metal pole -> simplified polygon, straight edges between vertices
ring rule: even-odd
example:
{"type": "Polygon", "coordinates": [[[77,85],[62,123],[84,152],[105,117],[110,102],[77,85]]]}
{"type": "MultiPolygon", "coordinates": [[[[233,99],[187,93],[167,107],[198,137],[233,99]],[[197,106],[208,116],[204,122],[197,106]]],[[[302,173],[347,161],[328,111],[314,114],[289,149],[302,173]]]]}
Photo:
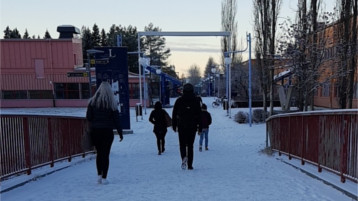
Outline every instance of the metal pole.
{"type": "Polygon", "coordinates": [[[141,76],[141,66],[140,57],[141,59],[140,52],[141,52],[140,49],[140,36],[138,33],[138,58],[139,74],[139,89],[140,103],[142,106],[142,91],[141,76]]]}
{"type": "Polygon", "coordinates": [[[252,73],[251,68],[252,67],[251,64],[251,36],[250,32],[247,36],[247,38],[249,45],[249,124],[251,128],[252,124],[252,85],[251,80],[252,82],[251,77],[252,77],[251,74],[252,73]]]}
{"type": "Polygon", "coordinates": [[[143,83],[144,91],[144,109],[145,115],[147,114],[146,111],[146,106],[148,105],[146,105],[148,97],[148,92],[146,80],[145,69],[144,67],[143,74],[143,81],[144,85],[143,83]]]}
{"type": "MultiPolygon", "coordinates": [[[[230,119],[231,117],[231,65],[232,61],[228,64],[228,70],[229,74],[228,81],[228,92],[229,90],[228,97],[228,114],[230,119]]],[[[230,53],[231,51],[231,36],[230,34],[228,44],[228,49],[230,53]]],[[[230,55],[229,53],[229,57],[230,59],[230,55]]],[[[233,61],[234,59],[232,58],[233,61]]]]}
{"type": "Polygon", "coordinates": [[[143,84],[144,90],[143,88],[144,92],[144,107],[145,115],[147,114],[146,111],[147,94],[147,89],[146,80],[145,69],[146,71],[146,66],[144,66],[143,71],[143,84]]]}
{"type": "Polygon", "coordinates": [[[88,62],[87,69],[88,73],[89,87],[89,96],[91,99],[92,95],[91,82],[91,64],[90,55],[91,54],[87,53],[88,62]]]}

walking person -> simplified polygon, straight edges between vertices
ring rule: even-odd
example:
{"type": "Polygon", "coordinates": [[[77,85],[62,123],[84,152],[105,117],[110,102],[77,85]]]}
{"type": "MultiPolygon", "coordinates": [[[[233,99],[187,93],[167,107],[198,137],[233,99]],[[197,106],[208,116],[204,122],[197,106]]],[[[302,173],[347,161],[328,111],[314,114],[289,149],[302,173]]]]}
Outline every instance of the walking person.
{"type": "Polygon", "coordinates": [[[211,125],[212,121],[211,115],[207,110],[207,106],[208,105],[204,104],[202,106],[201,116],[200,121],[201,119],[202,130],[201,134],[200,132],[198,133],[200,136],[199,145],[199,149],[200,153],[202,151],[202,147],[204,138],[205,138],[205,150],[209,150],[208,147],[208,141],[209,125],[211,125]]]}
{"type": "Polygon", "coordinates": [[[87,109],[86,118],[89,122],[90,126],[92,141],[97,151],[96,164],[98,179],[98,184],[108,184],[107,175],[109,167],[109,157],[112,144],[114,139],[114,135],[113,130],[115,128],[119,135],[121,142],[123,139],[122,129],[121,127],[119,113],[115,99],[112,91],[111,86],[108,82],[102,82],[93,97],[89,101],[87,109]]]}
{"type": "Polygon", "coordinates": [[[194,89],[192,84],[186,83],[183,88],[183,95],[177,99],[174,105],[172,116],[172,126],[175,133],[178,129],[179,137],[179,141],[180,153],[182,161],[182,169],[186,169],[193,170],[193,148],[195,137],[197,131],[201,132],[201,128],[200,115],[201,111],[200,102],[194,93],[194,89]]]}
{"type": "Polygon", "coordinates": [[[157,101],[155,104],[154,109],[151,113],[149,119],[149,120],[154,126],[153,131],[156,136],[157,140],[158,155],[161,155],[165,150],[165,138],[167,131],[167,127],[168,127],[166,119],[166,115],[168,115],[168,114],[162,107],[162,106],[161,102],[157,101]]]}

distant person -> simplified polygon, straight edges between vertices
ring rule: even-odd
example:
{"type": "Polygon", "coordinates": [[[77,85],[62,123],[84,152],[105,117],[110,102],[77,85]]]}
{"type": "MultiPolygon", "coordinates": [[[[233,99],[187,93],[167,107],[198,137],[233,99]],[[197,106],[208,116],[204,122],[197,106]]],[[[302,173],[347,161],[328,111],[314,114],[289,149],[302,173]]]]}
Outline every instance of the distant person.
{"type": "Polygon", "coordinates": [[[201,109],[199,100],[194,93],[193,85],[188,83],[184,85],[183,90],[183,95],[177,99],[174,105],[172,116],[172,126],[175,133],[178,129],[179,137],[179,141],[180,151],[182,162],[182,169],[186,169],[193,170],[193,148],[195,137],[197,131],[201,132],[200,117],[201,109]]]}
{"type": "Polygon", "coordinates": [[[154,126],[153,131],[156,136],[157,140],[158,155],[161,155],[165,150],[165,138],[167,131],[167,127],[168,127],[166,119],[166,115],[168,115],[168,114],[162,107],[162,106],[161,102],[157,101],[155,104],[154,109],[151,113],[149,119],[149,120],[154,126]]]}
{"type": "Polygon", "coordinates": [[[207,106],[208,105],[204,104],[202,106],[201,116],[200,121],[201,119],[202,132],[200,133],[201,132],[197,133],[200,135],[199,145],[199,149],[200,153],[202,151],[202,147],[204,138],[205,138],[205,150],[209,150],[208,147],[208,141],[209,125],[211,125],[212,121],[211,115],[207,110],[207,106]]]}
{"type": "Polygon", "coordinates": [[[121,128],[119,112],[117,106],[111,86],[108,82],[102,82],[93,97],[89,101],[87,110],[86,117],[90,124],[91,135],[93,143],[97,151],[96,164],[98,176],[98,184],[108,184],[107,175],[109,167],[109,157],[112,143],[114,139],[113,128],[117,130],[121,142],[123,139],[122,128],[121,128]]]}

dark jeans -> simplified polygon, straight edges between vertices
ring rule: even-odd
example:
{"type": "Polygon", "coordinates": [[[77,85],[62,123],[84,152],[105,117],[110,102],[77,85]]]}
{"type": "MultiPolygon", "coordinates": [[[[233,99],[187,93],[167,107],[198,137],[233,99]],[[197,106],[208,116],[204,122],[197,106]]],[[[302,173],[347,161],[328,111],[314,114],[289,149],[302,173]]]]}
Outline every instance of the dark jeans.
{"type": "Polygon", "coordinates": [[[165,149],[165,140],[166,132],[162,131],[158,132],[155,132],[155,133],[157,140],[157,144],[158,150],[159,152],[163,152],[165,149]]]}
{"type": "Polygon", "coordinates": [[[192,167],[193,161],[193,147],[195,139],[196,131],[196,129],[194,128],[179,128],[178,132],[179,134],[179,140],[180,152],[182,160],[187,156],[188,158],[188,167],[192,167]]]}
{"type": "Polygon", "coordinates": [[[96,128],[92,129],[92,136],[94,145],[97,151],[96,165],[97,169],[98,175],[102,175],[102,178],[106,178],[107,176],[108,171],[109,167],[109,157],[111,146],[113,142],[114,138],[113,129],[99,128],[96,128]]]}

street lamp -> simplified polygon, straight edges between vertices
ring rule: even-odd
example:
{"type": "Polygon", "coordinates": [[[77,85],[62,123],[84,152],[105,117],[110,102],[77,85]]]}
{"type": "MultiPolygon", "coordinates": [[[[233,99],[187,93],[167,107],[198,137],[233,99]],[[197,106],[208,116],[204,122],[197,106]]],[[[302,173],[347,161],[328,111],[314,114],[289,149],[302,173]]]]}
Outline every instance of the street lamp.
{"type": "MultiPolygon", "coordinates": [[[[143,66],[143,73],[144,81],[143,79],[144,85],[144,89],[146,90],[145,74],[145,70],[147,66],[150,66],[150,58],[145,56],[141,57],[139,57],[139,62],[140,66],[139,70],[139,84],[140,98],[140,102],[141,106],[143,103],[142,94],[141,79],[142,81],[141,71],[142,73],[141,68],[142,68],[141,66],[143,66]]],[[[144,104],[145,112],[146,115],[146,101],[144,104]]],[[[144,92],[145,94],[146,96],[146,91],[144,92]]]]}
{"type": "Polygon", "coordinates": [[[228,104],[228,108],[227,112],[229,117],[231,118],[231,77],[230,66],[232,62],[232,60],[229,55],[230,54],[226,53],[225,56],[224,62],[227,69],[227,88],[226,86],[227,92],[228,104]]]}
{"type": "Polygon", "coordinates": [[[217,70],[215,66],[214,65],[211,69],[211,71],[214,75],[214,85],[213,83],[214,87],[213,85],[214,93],[214,97],[215,95],[215,84],[216,74],[217,76],[216,72],[217,70]]]}
{"type": "Polygon", "coordinates": [[[90,99],[92,96],[91,77],[91,68],[92,60],[90,59],[90,55],[94,54],[94,61],[93,59],[94,69],[95,67],[95,57],[96,53],[104,53],[104,51],[100,50],[92,49],[88,49],[87,51],[86,49],[88,62],[87,69],[89,80],[89,95],[90,99]]]}

